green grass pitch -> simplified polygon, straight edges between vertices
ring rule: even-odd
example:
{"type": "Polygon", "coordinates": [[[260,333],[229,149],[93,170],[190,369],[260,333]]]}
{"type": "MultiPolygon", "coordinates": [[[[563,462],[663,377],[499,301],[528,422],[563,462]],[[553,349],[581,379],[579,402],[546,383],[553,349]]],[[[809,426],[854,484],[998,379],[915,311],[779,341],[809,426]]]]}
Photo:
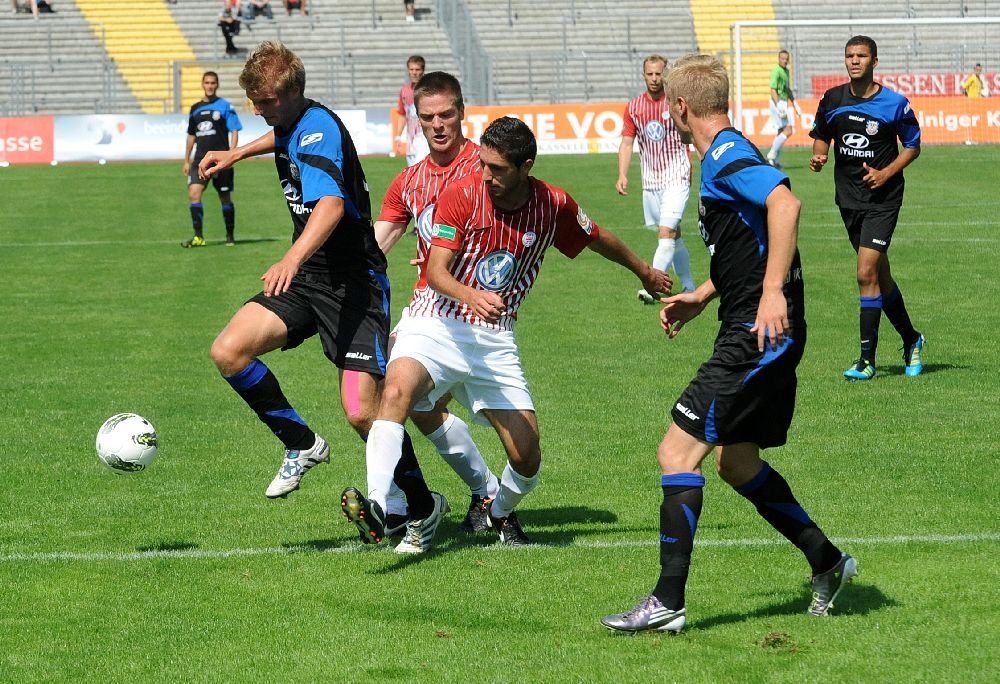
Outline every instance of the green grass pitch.
{"type": "MultiPolygon", "coordinates": [[[[523,358],[539,411],[544,456],[541,486],[522,504],[521,521],[538,546],[510,550],[459,532],[468,494],[424,440],[413,433],[428,481],[453,503],[433,552],[417,559],[361,546],[337,505],[343,486],[364,486],[364,450],[341,416],[335,374],[314,339],[293,353],[266,356],[294,405],[332,444],[333,463],[313,470],[291,498],[270,502],[262,494],[280,462],[280,446],[218,375],[208,355],[212,339],[289,245],[290,222],[269,161],[246,162],[236,171],[237,247],[222,247],[222,218],[214,191],[205,193],[207,248],[181,250],[190,228],[181,162],[1,168],[0,250],[4,285],[0,322],[0,681],[275,682],[617,682],[998,681],[998,490],[1000,486],[1000,362],[996,147],[929,147],[907,173],[907,199],[890,257],[913,319],[928,340],[923,377],[903,376],[898,337],[887,322],[882,327],[877,380],[848,384],[840,375],[857,353],[857,297],[853,256],[833,201],[832,170],[810,174],[805,150],[786,150],[786,170],[803,204],[800,238],[810,332],[789,444],[765,454],[827,533],[860,559],[861,576],[839,599],[831,619],[809,618],[808,566],[710,469],[688,593],[689,626],[680,636],[610,634],[599,617],[628,608],[653,586],[658,568],[659,475],[654,456],[676,397],[708,354],[717,328],[714,305],[670,342],[658,328],[657,308],[639,305],[633,276],[587,251],[573,262],[552,251],[517,323],[523,358]],[[150,418],[161,437],[160,456],[146,473],[119,476],[99,465],[93,439],[104,418],[125,410],[150,418]]],[[[644,258],[652,258],[656,236],[642,228],[637,161],[629,197],[615,195],[616,158],[607,156],[541,157],[535,175],[567,188],[599,224],[614,230],[644,258]]],[[[389,257],[396,314],[409,297],[413,237],[406,237],[389,257]]],[[[694,222],[695,196],[682,223],[697,277],[706,277],[708,259],[694,222]]],[[[366,162],[375,208],[401,161],[369,158],[366,162]]],[[[493,432],[476,427],[473,432],[495,472],[502,468],[503,453],[493,432]]]]}

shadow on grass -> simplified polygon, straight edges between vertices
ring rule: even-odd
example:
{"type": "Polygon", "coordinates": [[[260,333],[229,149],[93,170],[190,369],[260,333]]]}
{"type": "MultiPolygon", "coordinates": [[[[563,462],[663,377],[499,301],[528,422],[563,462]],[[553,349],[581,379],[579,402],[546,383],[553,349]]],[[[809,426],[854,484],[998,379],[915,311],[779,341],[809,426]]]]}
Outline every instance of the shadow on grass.
{"type": "MultiPolygon", "coordinates": [[[[945,363],[928,363],[923,366],[922,375],[925,375],[953,370],[967,370],[971,367],[964,365],[945,363]]],[[[905,369],[901,366],[893,366],[884,369],[880,368],[877,373],[882,376],[893,377],[900,377],[905,375],[905,369]]]]}
{"type": "MultiPolygon", "coordinates": [[[[762,607],[752,611],[727,613],[697,620],[693,627],[697,629],[707,629],[718,626],[732,624],[765,617],[805,614],[811,602],[811,589],[806,588],[799,598],[780,603],[762,607]]],[[[853,583],[843,589],[836,601],[832,616],[845,615],[867,615],[872,612],[896,606],[897,603],[874,586],[853,583]]]]}
{"type": "Polygon", "coordinates": [[[156,552],[183,551],[196,549],[199,545],[189,542],[163,542],[153,545],[139,546],[136,550],[141,553],[156,552]]]}

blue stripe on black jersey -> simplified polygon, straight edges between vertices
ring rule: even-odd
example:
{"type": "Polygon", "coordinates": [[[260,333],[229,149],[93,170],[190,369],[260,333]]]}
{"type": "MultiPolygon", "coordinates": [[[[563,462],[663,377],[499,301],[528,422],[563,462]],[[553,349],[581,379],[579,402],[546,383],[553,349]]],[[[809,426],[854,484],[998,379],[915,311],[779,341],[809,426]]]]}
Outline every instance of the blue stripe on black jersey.
{"type": "Polygon", "coordinates": [[[332,160],[321,155],[306,154],[298,153],[298,160],[329,175],[333,179],[344,194],[345,214],[355,219],[361,220],[362,216],[351,198],[344,188],[345,184],[345,180],[342,172],[332,160]]]}

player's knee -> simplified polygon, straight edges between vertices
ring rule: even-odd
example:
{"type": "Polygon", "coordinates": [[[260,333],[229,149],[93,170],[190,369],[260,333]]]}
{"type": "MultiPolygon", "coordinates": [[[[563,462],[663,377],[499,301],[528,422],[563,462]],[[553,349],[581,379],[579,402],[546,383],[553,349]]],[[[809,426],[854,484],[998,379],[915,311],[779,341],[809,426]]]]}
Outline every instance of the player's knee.
{"type": "Polygon", "coordinates": [[[440,428],[448,418],[449,414],[446,410],[440,409],[436,406],[435,410],[427,412],[419,411],[415,411],[411,412],[410,417],[412,421],[417,427],[423,435],[430,435],[440,428]]]}
{"type": "Polygon", "coordinates": [[[214,363],[218,369],[223,375],[228,376],[237,372],[246,364],[241,362],[244,356],[239,353],[238,347],[232,338],[224,333],[221,333],[214,341],[211,347],[211,356],[214,363]]]}

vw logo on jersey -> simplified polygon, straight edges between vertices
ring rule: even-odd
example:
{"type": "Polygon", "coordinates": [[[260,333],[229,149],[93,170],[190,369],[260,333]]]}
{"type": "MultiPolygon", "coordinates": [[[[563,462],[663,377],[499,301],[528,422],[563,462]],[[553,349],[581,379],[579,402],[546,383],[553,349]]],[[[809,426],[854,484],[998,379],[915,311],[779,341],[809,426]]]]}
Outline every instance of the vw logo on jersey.
{"type": "Polygon", "coordinates": [[[488,291],[497,292],[502,290],[512,282],[517,266],[515,257],[511,252],[504,250],[496,250],[483,258],[478,262],[475,268],[476,279],[481,286],[488,291]]]}
{"type": "Polygon", "coordinates": [[[282,185],[283,191],[287,201],[295,203],[301,201],[301,194],[294,184],[290,181],[285,180],[282,185]]]}
{"type": "Polygon", "coordinates": [[[433,234],[433,224],[432,220],[433,216],[434,204],[430,204],[421,212],[416,221],[416,228],[422,240],[426,242],[430,242],[433,234]]]}
{"type": "Polygon", "coordinates": [[[842,139],[843,144],[849,148],[861,150],[867,148],[869,145],[869,139],[864,135],[856,133],[848,133],[843,136],[842,139]]]}
{"type": "Polygon", "coordinates": [[[869,120],[866,123],[866,133],[870,136],[876,135],[879,130],[879,121],[869,120]]]}
{"type": "Polygon", "coordinates": [[[663,124],[660,121],[652,120],[647,122],[644,128],[644,131],[647,138],[652,141],[660,141],[664,139],[666,130],[663,124]]]}

